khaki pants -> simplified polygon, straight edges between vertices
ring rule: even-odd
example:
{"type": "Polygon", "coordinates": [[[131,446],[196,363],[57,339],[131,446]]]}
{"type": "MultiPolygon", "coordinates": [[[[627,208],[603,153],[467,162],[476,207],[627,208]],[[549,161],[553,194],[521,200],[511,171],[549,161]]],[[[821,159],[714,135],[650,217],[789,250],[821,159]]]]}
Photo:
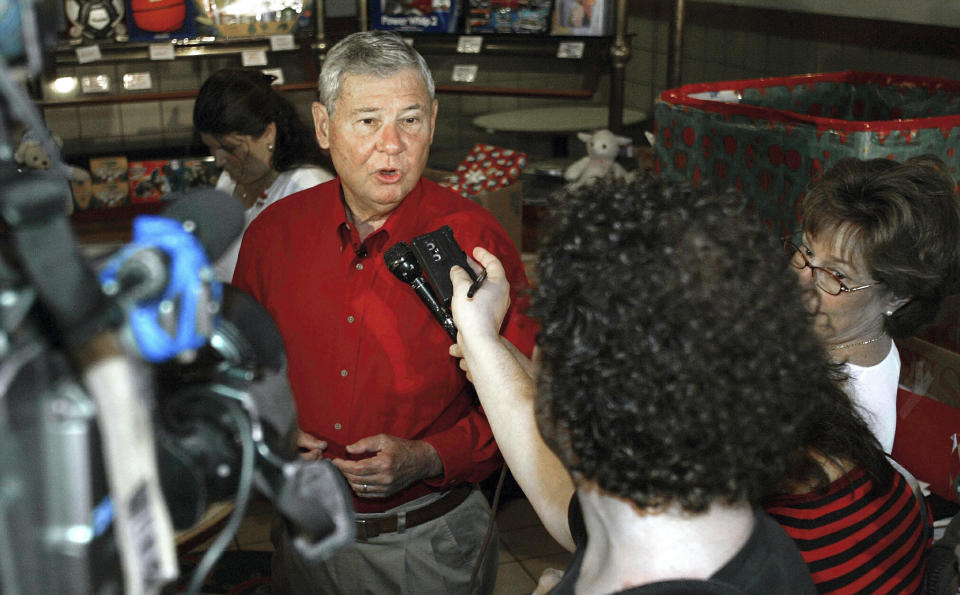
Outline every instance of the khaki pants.
{"type": "MultiPolygon", "coordinates": [[[[446,515],[402,532],[383,534],[365,541],[358,541],[338,552],[329,560],[313,563],[302,559],[295,550],[282,522],[275,520],[271,534],[275,549],[272,565],[273,581],[278,593],[293,595],[340,594],[366,594],[387,595],[400,594],[461,595],[467,592],[472,572],[483,544],[490,519],[490,508],[482,493],[475,489],[465,501],[446,515]]],[[[495,526],[471,593],[476,595],[492,593],[496,578],[499,537],[495,526]]],[[[391,513],[418,508],[437,498],[435,493],[397,507],[391,513]]]]}

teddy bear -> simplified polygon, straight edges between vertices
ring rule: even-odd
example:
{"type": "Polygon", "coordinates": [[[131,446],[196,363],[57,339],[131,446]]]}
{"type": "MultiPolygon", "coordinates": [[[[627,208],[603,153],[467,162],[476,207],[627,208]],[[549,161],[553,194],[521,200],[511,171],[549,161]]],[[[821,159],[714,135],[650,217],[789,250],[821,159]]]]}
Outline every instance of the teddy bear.
{"type": "Polygon", "coordinates": [[[573,189],[591,183],[596,179],[611,175],[616,178],[625,180],[629,178],[629,173],[615,160],[621,148],[632,143],[631,139],[616,135],[609,130],[603,129],[592,133],[578,132],[578,138],[586,144],[588,154],[568,166],[564,172],[564,178],[568,183],[566,188],[573,189]]]}
{"type": "MultiPolygon", "coordinates": [[[[91,176],[86,170],[69,165],[61,160],[59,154],[59,147],[62,146],[62,141],[54,135],[50,135],[45,139],[38,133],[31,130],[24,133],[14,154],[14,159],[20,170],[48,170],[70,182],[75,191],[80,188],[82,195],[84,190],[91,187],[91,176]],[[45,147],[45,145],[55,151],[52,155],[45,147]]],[[[71,200],[68,206],[68,211],[72,210],[73,204],[71,200]]]]}

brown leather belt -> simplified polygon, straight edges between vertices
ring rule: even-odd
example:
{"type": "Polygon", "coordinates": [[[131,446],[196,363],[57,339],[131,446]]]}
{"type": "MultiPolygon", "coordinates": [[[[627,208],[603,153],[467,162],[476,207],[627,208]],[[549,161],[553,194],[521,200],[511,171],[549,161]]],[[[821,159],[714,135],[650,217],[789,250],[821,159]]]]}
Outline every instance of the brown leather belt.
{"type": "MultiPolygon", "coordinates": [[[[465,501],[475,487],[471,484],[463,484],[450,490],[440,498],[422,507],[405,512],[405,528],[409,528],[426,523],[442,516],[449,512],[465,501]]],[[[398,520],[398,515],[393,514],[388,516],[365,519],[356,519],[357,541],[363,541],[373,538],[381,534],[395,532],[399,529],[398,520]]]]}

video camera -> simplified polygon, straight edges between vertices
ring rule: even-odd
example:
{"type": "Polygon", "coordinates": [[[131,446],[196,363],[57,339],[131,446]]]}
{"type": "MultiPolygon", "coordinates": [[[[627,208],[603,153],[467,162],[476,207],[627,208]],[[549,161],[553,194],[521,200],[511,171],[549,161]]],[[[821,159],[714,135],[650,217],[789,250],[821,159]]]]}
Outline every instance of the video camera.
{"type": "MultiPolygon", "coordinates": [[[[6,229],[0,237],[0,590],[6,595],[45,593],[156,593],[177,576],[173,530],[193,527],[212,503],[232,498],[235,506],[226,526],[195,570],[187,591],[196,592],[239,526],[253,487],[268,497],[293,529],[295,545],[307,559],[322,560],[354,539],[353,507],[340,473],[328,461],[301,462],[295,451],[296,416],[287,381],[282,339],[268,314],[249,296],[215,281],[210,263],[243,230],[243,212],[234,198],[210,190],[178,197],[161,216],[140,216],[134,221],[133,242],[95,268],[75,241],[66,208],[70,192],[64,180],[16,170],[9,131],[13,121],[44,129],[38,113],[5,62],[0,62],[0,214],[6,229]]],[[[30,2],[16,4],[24,24],[37,23],[30,2]]],[[[27,46],[38,43],[39,35],[24,35],[27,46]]]]}

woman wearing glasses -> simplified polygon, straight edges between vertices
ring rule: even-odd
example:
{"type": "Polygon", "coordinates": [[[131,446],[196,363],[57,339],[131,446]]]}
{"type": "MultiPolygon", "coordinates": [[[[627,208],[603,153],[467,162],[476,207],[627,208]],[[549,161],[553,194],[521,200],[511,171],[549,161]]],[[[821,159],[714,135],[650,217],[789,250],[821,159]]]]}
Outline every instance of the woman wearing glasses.
{"type": "Polygon", "coordinates": [[[946,172],[946,165],[936,157],[923,156],[900,163],[884,159],[867,160],[843,159],[829,170],[803,201],[803,236],[784,242],[792,263],[804,285],[812,290],[808,294],[817,329],[835,362],[843,364],[848,378],[846,387],[885,452],[889,454],[893,447],[896,419],[896,395],[901,362],[893,339],[907,337],[935,318],[943,298],[959,290],[956,286],[960,264],[960,208],[954,180],[946,172]]]}
{"type": "Polygon", "coordinates": [[[784,243],[792,265],[801,280],[816,331],[825,344],[843,388],[821,400],[800,431],[806,448],[799,452],[785,477],[766,499],[763,506],[796,541],[820,593],[920,593],[930,537],[926,504],[884,454],[892,450],[896,419],[896,399],[900,362],[893,338],[907,336],[935,317],[942,298],[952,291],[960,259],[960,206],[953,182],[940,159],[923,157],[902,164],[888,160],[840,160],[809,193],[803,204],[803,234],[784,243]]]}
{"type": "MultiPolygon", "coordinates": [[[[231,68],[215,72],[202,85],[195,102],[193,115],[194,127],[222,170],[216,188],[235,196],[244,206],[247,225],[269,205],[289,195],[332,179],[332,174],[324,167],[329,161],[319,147],[312,127],[303,123],[293,105],[272,87],[275,77],[254,69],[231,68]]],[[[240,244],[239,237],[214,265],[218,280],[231,282],[240,244]]]]}

